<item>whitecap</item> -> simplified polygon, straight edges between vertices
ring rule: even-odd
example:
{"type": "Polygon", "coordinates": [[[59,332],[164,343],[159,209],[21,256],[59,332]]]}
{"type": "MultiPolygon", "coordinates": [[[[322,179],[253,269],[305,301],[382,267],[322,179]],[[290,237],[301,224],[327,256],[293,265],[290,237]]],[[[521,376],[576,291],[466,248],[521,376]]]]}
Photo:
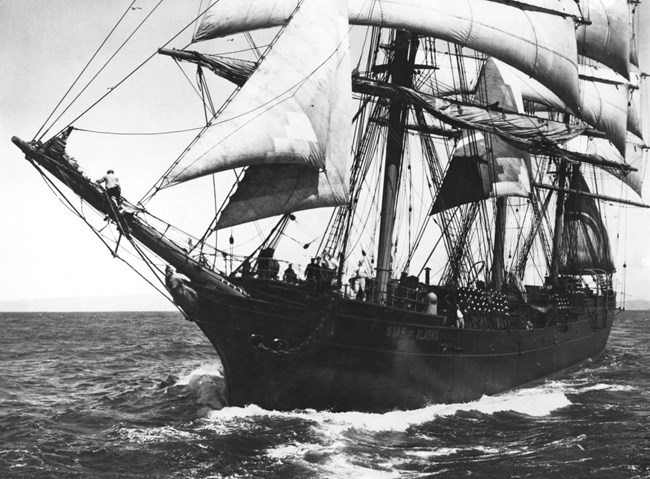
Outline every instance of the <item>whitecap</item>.
{"type": "Polygon", "coordinates": [[[608,390],[611,391],[632,391],[636,389],[635,387],[628,385],[619,385],[607,384],[599,383],[592,386],[586,387],[580,390],[583,392],[592,391],[608,390]]]}
{"type": "Polygon", "coordinates": [[[195,434],[190,432],[179,430],[171,426],[162,426],[164,427],[142,428],[125,428],[120,431],[120,435],[129,442],[140,443],[145,443],[164,442],[164,441],[180,439],[187,440],[199,437],[195,434]]]}
{"type": "MultiPolygon", "coordinates": [[[[327,463],[321,466],[319,473],[319,477],[332,478],[376,479],[389,479],[398,478],[402,475],[397,471],[392,471],[366,467],[357,463],[344,454],[337,454],[329,459],[327,463]]],[[[392,464],[384,464],[385,467],[392,467],[392,464]]]]}
{"type": "Polygon", "coordinates": [[[198,377],[209,376],[213,376],[223,378],[223,371],[220,363],[209,363],[207,364],[203,364],[199,366],[194,368],[191,372],[184,375],[178,375],[180,376],[176,384],[178,386],[185,386],[189,385],[192,380],[198,377]]]}

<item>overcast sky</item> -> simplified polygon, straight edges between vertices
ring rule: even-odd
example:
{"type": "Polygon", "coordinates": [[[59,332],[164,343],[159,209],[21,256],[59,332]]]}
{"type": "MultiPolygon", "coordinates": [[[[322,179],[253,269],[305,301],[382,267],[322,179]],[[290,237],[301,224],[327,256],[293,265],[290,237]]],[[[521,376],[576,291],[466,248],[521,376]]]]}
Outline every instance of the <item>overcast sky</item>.
{"type": "MultiPolygon", "coordinates": [[[[30,141],[52,110],[131,2],[118,0],[0,0],[0,57],[3,73],[0,77],[0,154],[2,169],[0,177],[0,302],[44,298],[113,296],[151,294],[155,292],[122,262],[114,258],[80,219],[71,213],[56,198],[10,140],[13,134],[30,141]]],[[[175,130],[200,126],[201,106],[179,69],[167,58],[158,56],[111,96],[123,105],[122,110],[96,108],[75,125],[82,128],[110,131],[154,131],[175,130]]],[[[180,152],[178,146],[190,141],[191,134],[139,141],[137,147],[131,137],[117,137],[74,132],[68,148],[93,178],[101,176],[108,167],[115,169],[129,198],[138,199],[180,152]]],[[[118,71],[107,69],[88,92],[83,105],[115,85],[120,78],[166,42],[198,13],[198,2],[177,0],[165,3],[152,22],[133,39],[134,48],[124,51],[133,61],[118,71]]],[[[629,231],[616,250],[621,272],[623,260],[627,263],[626,282],[629,299],[650,298],[650,212],[646,210],[626,210],[625,214],[616,220],[621,232],[629,231]]],[[[157,1],[137,0],[136,8],[128,13],[121,36],[140,22],[157,1]]],[[[170,45],[179,48],[188,44],[191,34],[188,30],[170,45]]],[[[161,204],[168,210],[178,208],[171,198],[161,204]]],[[[70,112],[58,126],[62,127],[77,114],[70,112]]],[[[645,29],[643,43],[650,47],[649,29],[645,29]]],[[[612,231],[612,240],[616,241],[617,231],[612,231]]],[[[646,48],[645,65],[650,64],[646,48]]]]}

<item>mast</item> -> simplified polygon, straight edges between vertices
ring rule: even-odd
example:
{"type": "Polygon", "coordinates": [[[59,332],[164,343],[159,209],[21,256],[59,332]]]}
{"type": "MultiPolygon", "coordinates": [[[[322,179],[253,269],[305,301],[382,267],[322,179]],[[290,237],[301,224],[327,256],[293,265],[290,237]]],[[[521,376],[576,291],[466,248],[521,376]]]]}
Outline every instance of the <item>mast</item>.
{"type": "Polygon", "coordinates": [[[567,162],[561,159],[558,166],[558,190],[554,234],[552,255],[551,268],[551,280],[554,287],[558,287],[558,283],[557,279],[559,274],[560,260],[560,249],[562,241],[564,226],[564,205],[566,197],[564,190],[567,176],[567,162]]]}
{"type": "Polygon", "coordinates": [[[496,201],[495,228],[495,232],[493,252],[492,273],[491,285],[495,290],[500,290],[504,281],[505,261],[504,263],[505,238],[507,215],[507,197],[498,197],[496,201]]]}
{"type": "MultiPolygon", "coordinates": [[[[391,278],[392,269],[391,260],[391,253],[398,195],[398,191],[408,108],[407,104],[396,97],[392,100],[389,112],[382,203],[377,261],[377,284],[378,302],[385,303],[387,295],[387,285],[391,278]]],[[[391,84],[398,86],[411,86],[415,56],[419,43],[416,35],[397,29],[394,44],[394,53],[392,62],[390,66],[391,74],[391,84]]]]}

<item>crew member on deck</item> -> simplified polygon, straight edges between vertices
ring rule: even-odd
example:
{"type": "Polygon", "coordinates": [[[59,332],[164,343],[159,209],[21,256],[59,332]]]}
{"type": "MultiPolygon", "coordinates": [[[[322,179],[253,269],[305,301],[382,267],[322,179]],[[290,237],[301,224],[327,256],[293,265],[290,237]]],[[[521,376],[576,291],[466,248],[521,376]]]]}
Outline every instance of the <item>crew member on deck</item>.
{"type": "Polygon", "coordinates": [[[295,272],[292,267],[292,263],[291,265],[290,263],[284,272],[283,277],[283,281],[294,284],[298,282],[298,278],[296,273],[295,272]]]}
{"type": "Polygon", "coordinates": [[[362,301],[366,299],[366,281],[368,274],[364,264],[363,260],[358,261],[358,267],[355,272],[355,283],[356,299],[362,301]]]}
{"type": "Polygon", "coordinates": [[[317,258],[311,258],[310,264],[306,266],[305,274],[305,278],[309,286],[314,287],[317,281],[317,278],[320,274],[320,265],[317,258]]]}
{"type": "Polygon", "coordinates": [[[109,198],[114,198],[115,201],[118,207],[121,206],[122,201],[121,194],[121,188],[119,184],[119,179],[115,175],[113,170],[109,169],[106,175],[96,181],[96,184],[100,185],[101,183],[105,183],[106,192],[109,198]]]}

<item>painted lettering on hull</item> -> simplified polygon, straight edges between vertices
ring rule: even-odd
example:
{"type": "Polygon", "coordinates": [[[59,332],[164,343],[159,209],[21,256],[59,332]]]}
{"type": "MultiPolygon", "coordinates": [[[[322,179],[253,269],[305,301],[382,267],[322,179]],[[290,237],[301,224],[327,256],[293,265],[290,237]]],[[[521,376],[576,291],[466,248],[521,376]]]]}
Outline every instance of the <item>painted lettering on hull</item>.
{"type": "Polygon", "coordinates": [[[386,330],[386,336],[398,339],[406,339],[420,341],[428,341],[433,342],[438,341],[438,331],[424,328],[414,328],[395,326],[388,326],[386,330]]]}

